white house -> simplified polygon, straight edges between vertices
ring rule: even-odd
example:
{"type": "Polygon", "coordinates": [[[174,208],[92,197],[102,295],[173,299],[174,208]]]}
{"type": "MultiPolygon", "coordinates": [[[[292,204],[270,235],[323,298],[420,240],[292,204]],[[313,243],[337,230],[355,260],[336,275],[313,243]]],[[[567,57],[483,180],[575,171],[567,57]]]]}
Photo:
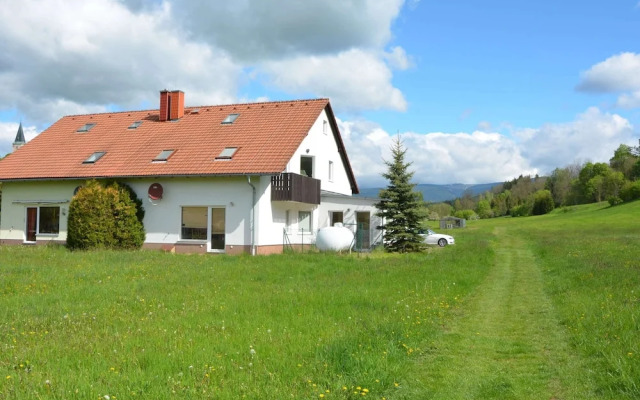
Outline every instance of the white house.
{"type": "Polygon", "coordinates": [[[373,200],[353,197],[358,188],[329,100],[321,99],[194,107],[184,107],[184,93],[180,91],[160,91],[160,110],[134,111],[66,116],[0,161],[0,180],[2,184],[2,212],[0,222],[0,244],[39,244],[51,242],[65,243],[68,207],[76,189],[89,179],[115,179],[131,186],[144,201],[146,238],[144,247],[189,252],[213,252],[265,254],[281,252],[285,245],[299,246],[313,243],[318,229],[340,222],[358,232],[359,245],[366,248],[379,236],[373,200]]]}

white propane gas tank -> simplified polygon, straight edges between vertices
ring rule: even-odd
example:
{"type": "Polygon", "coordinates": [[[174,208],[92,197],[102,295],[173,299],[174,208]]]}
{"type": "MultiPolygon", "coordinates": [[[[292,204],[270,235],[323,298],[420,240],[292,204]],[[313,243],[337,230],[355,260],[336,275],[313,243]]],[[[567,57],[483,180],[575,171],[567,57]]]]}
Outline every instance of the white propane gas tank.
{"type": "Polygon", "coordinates": [[[318,232],[316,238],[316,247],[321,251],[331,251],[340,252],[349,250],[353,244],[354,240],[354,235],[352,231],[337,222],[334,226],[322,228],[318,232]]]}

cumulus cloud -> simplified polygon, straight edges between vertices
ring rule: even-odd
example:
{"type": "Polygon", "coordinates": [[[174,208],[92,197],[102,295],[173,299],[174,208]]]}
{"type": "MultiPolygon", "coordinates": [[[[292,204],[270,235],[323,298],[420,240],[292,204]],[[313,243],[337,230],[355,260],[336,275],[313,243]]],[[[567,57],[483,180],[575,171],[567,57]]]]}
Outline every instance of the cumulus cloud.
{"type": "Polygon", "coordinates": [[[108,0],[97,0],[90,2],[46,2],[26,1],[18,3],[7,3],[0,11],[0,35],[4,38],[0,47],[0,82],[3,86],[0,99],[3,108],[14,107],[27,117],[40,123],[51,122],[64,114],[94,110],[103,111],[109,104],[121,107],[137,107],[143,101],[156,98],[158,90],[167,87],[188,90],[192,101],[222,102],[233,99],[240,70],[224,53],[196,43],[185,42],[178,32],[169,27],[170,7],[166,5],[149,13],[134,14],[118,3],[108,0]],[[229,79],[219,79],[220,75],[229,79]]]}
{"type": "MultiPolygon", "coordinates": [[[[407,69],[411,64],[410,58],[401,47],[386,48],[391,38],[391,24],[401,10],[404,0],[385,1],[365,0],[299,2],[295,0],[283,0],[276,5],[258,0],[221,2],[174,0],[143,0],[47,1],[26,0],[19,2],[7,2],[0,10],[0,68],[0,110],[18,110],[19,115],[43,127],[63,115],[79,112],[156,107],[158,91],[165,88],[185,90],[188,105],[218,104],[238,101],[242,86],[251,86],[253,80],[265,80],[277,91],[294,96],[330,96],[336,104],[349,104],[352,110],[388,108],[398,110],[406,109],[406,102],[401,92],[392,85],[393,70],[407,69]],[[316,78],[288,68],[309,68],[321,76],[316,78]]],[[[254,97],[263,97],[268,94],[255,93],[254,97]]]]}
{"type": "Polygon", "coordinates": [[[397,16],[405,0],[344,0],[340,1],[328,0],[301,1],[297,0],[279,0],[275,6],[273,2],[258,0],[247,0],[239,1],[173,0],[174,9],[178,18],[189,30],[190,35],[194,38],[224,49],[238,59],[254,62],[307,55],[336,54],[352,48],[382,49],[391,38],[391,23],[397,16]]]}
{"type": "Polygon", "coordinates": [[[588,70],[582,73],[581,80],[577,87],[580,91],[604,93],[616,93],[623,92],[619,97],[616,103],[616,107],[627,108],[633,108],[640,107],[640,54],[626,52],[611,57],[595,65],[588,70]]]}
{"type": "Polygon", "coordinates": [[[620,95],[616,102],[616,106],[623,108],[629,109],[636,108],[640,108],[640,91],[636,91],[632,93],[624,94],[620,95]]]}
{"type": "Polygon", "coordinates": [[[606,60],[595,65],[588,70],[582,73],[581,81],[578,87],[579,90],[600,92],[614,92],[636,90],[640,90],[640,54],[625,52],[611,57],[606,60]]]}
{"type": "MultiPolygon", "coordinates": [[[[8,153],[12,152],[12,144],[15,140],[19,125],[18,123],[4,122],[0,122],[0,156],[3,156],[8,153]]],[[[38,132],[35,126],[23,126],[23,132],[26,141],[33,139],[38,133],[38,132]]]]}
{"type": "MultiPolygon", "coordinates": [[[[606,163],[620,143],[633,144],[633,127],[628,120],[618,115],[603,112],[593,106],[577,116],[573,121],[556,124],[546,124],[537,128],[524,128],[514,129],[509,136],[489,130],[490,126],[471,132],[446,133],[442,132],[401,132],[401,138],[407,150],[406,159],[412,163],[411,169],[415,172],[413,183],[434,183],[438,184],[455,183],[485,183],[509,180],[520,175],[547,174],[557,167],[564,167],[576,161],[589,160],[606,163]]],[[[395,135],[384,131],[379,125],[366,121],[338,121],[360,187],[381,187],[387,184],[380,175],[387,170],[382,161],[391,159],[390,149],[395,135]]]]}
{"type": "Polygon", "coordinates": [[[357,49],[352,49],[335,55],[321,56],[303,56],[285,60],[263,63],[262,68],[268,76],[268,83],[287,92],[299,95],[311,92],[324,97],[330,97],[337,108],[344,111],[355,110],[384,108],[404,111],[408,105],[400,90],[392,86],[390,82],[392,74],[388,66],[378,57],[370,52],[357,49]]]}
{"type": "Polygon", "coordinates": [[[607,162],[620,143],[632,143],[634,134],[632,125],[628,120],[616,114],[606,113],[595,107],[591,107],[581,114],[577,116],[575,120],[567,123],[551,124],[546,124],[539,128],[516,130],[514,135],[519,138],[523,156],[544,173],[548,173],[557,167],[562,167],[576,160],[584,160],[588,159],[599,162],[607,162]]]}
{"type": "MultiPolygon", "coordinates": [[[[536,174],[537,170],[531,167],[514,141],[498,133],[490,133],[477,131],[470,133],[445,133],[439,132],[425,133],[409,132],[401,133],[400,137],[407,151],[406,160],[412,162],[411,170],[415,171],[413,183],[483,183],[506,180],[524,173],[536,174]]],[[[381,176],[386,169],[383,160],[391,160],[390,149],[395,135],[388,133],[375,124],[362,121],[340,121],[340,128],[360,186],[365,187],[379,187],[387,184],[381,176]]]]}

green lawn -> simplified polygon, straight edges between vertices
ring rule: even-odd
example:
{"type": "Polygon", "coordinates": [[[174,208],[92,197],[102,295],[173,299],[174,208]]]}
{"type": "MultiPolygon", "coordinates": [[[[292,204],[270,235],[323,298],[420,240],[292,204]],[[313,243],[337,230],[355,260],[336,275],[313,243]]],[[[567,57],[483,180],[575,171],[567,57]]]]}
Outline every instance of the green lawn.
{"type": "Polygon", "coordinates": [[[552,399],[640,399],[640,262],[638,258],[640,202],[610,208],[602,204],[556,211],[549,216],[472,221],[465,230],[455,231],[456,245],[418,255],[389,255],[377,252],[368,256],[312,254],[259,257],[179,255],[156,252],[70,252],[60,247],[0,247],[0,399],[160,399],[165,398],[374,399],[552,399]]]}

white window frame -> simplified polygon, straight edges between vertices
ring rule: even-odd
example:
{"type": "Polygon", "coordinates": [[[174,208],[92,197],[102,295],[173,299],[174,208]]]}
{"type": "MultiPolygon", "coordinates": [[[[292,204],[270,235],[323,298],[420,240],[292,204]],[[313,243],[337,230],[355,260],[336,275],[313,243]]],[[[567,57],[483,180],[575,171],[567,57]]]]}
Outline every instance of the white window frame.
{"type": "Polygon", "coordinates": [[[311,211],[298,211],[298,222],[297,220],[298,227],[298,231],[301,232],[307,232],[310,234],[313,230],[313,212],[311,211]],[[308,229],[305,228],[307,227],[301,228],[301,223],[303,220],[302,214],[308,215],[309,221],[308,225],[308,229]]]}
{"type": "Polygon", "coordinates": [[[206,243],[207,247],[207,252],[216,253],[225,253],[227,241],[227,224],[226,220],[227,216],[226,207],[222,206],[213,206],[191,205],[180,206],[181,211],[180,214],[180,241],[187,243],[199,243],[203,244],[206,243]],[[204,208],[206,211],[206,237],[203,239],[188,239],[184,238],[182,233],[183,223],[183,208],[204,208]],[[215,209],[220,209],[224,210],[225,218],[224,224],[225,228],[224,235],[224,240],[225,248],[221,249],[216,249],[212,248],[211,235],[212,237],[212,226],[213,210],[215,209]]]}

